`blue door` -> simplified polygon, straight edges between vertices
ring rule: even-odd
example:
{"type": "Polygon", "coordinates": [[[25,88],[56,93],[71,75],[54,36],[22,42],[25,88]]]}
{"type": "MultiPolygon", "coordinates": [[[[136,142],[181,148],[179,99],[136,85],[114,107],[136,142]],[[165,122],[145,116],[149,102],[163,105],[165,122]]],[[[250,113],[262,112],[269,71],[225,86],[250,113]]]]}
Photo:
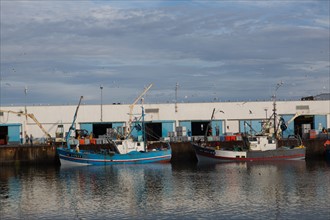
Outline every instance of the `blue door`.
{"type": "Polygon", "coordinates": [[[282,131],[282,136],[283,138],[287,138],[290,135],[294,135],[294,123],[293,121],[288,124],[286,123],[293,117],[295,116],[293,115],[281,115],[280,118],[281,116],[284,120],[287,126],[287,129],[284,131],[282,131]]]}
{"type": "Polygon", "coordinates": [[[89,134],[93,132],[93,124],[91,123],[81,123],[80,125],[80,129],[82,129],[83,131],[83,129],[87,130],[89,134]]]}
{"type": "Polygon", "coordinates": [[[191,125],[191,121],[180,121],[179,124],[179,126],[186,127],[186,131],[188,136],[191,136],[192,129],[191,125]]]}
{"type": "Polygon", "coordinates": [[[168,136],[168,132],[172,132],[174,131],[175,121],[169,121],[167,122],[162,122],[162,137],[166,137],[168,136]]]}
{"type": "Polygon", "coordinates": [[[252,133],[254,135],[261,132],[262,130],[262,125],[261,127],[262,121],[263,120],[240,120],[240,132],[243,133],[247,133],[251,134],[252,133]]]}
{"type": "Polygon", "coordinates": [[[223,134],[223,121],[221,120],[213,120],[211,124],[212,128],[212,135],[215,136],[219,136],[223,134]]]}
{"type": "Polygon", "coordinates": [[[8,129],[8,134],[3,134],[2,136],[7,139],[6,142],[8,141],[7,145],[8,144],[18,144],[22,143],[21,136],[21,124],[2,124],[1,126],[6,126],[8,129]]]}

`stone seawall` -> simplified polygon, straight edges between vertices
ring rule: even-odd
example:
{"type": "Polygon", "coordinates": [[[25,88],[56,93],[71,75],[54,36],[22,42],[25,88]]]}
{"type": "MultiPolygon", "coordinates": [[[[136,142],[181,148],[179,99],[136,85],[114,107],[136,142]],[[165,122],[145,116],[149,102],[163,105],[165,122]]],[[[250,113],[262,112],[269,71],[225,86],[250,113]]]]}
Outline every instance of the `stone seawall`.
{"type": "MultiPolygon", "coordinates": [[[[37,145],[33,146],[25,145],[8,145],[4,146],[0,146],[0,165],[59,165],[59,161],[55,146],[45,145],[37,145]]],[[[172,163],[191,162],[198,162],[190,142],[175,142],[171,143],[172,149],[172,163]]],[[[310,139],[308,140],[304,140],[303,142],[306,148],[306,159],[325,159],[325,153],[323,144],[327,140],[315,139],[310,139]]],[[[232,141],[230,142],[221,142],[215,143],[223,147],[227,147],[235,145],[240,145],[243,143],[239,141],[232,141]]],[[[95,150],[106,147],[103,145],[80,145],[80,149],[93,149],[95,150]]],[[[278,144],[283,145],[290,145],[291,143],[283,140],[278,144]]]]}

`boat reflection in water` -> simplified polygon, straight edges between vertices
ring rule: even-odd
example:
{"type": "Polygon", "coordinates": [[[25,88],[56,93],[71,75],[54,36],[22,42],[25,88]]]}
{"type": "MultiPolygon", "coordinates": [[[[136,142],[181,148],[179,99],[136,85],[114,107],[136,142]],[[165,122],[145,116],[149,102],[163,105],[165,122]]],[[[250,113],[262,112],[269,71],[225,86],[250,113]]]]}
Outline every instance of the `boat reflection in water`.
{"type": "Polygon", "coordinates": [[[227,219],[295,219],[299,218],[308,219],[326,219],[329,213],[330,191],[329,185],[330,179],[330,166],[324,161],[277,161],[275,162],[254,162],[230,163],[207,165],[185,164],[149,164],[105,166],[90,166],[66,168],[42,167],[30,167],[26,168],[10,167],[0,167],[0,219],[124,219],[159,219],[163,218],[174,219],[180,218],[227,219]]]}

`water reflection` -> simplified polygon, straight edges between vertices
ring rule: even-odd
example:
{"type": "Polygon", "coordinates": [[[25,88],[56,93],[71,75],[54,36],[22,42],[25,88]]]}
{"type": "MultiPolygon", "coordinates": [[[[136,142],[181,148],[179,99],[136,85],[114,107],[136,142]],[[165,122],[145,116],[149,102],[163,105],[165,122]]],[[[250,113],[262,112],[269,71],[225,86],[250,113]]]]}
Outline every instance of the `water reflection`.
{"type": "Polygon", "coordinates": [[[329,167],[323,162],[314,162],[307,165],[305,161],[279,161],[275,162],[255,162],[239,163],[217,164],[213,169],[217,170],[217,174],[211,182],[211,189],[217,188],[219,201],[223,210],[225,216],[232,217],[233,211],[236,218],[249,218],[253,219],[257,216],[265,218],[285,219],[290,218],[316,218],[312,213],[319,212],[322,219],[330,214],[328,207],[330,198],[329,195],[330,190],[329,185],[330,180],[329,171],[329,167]],[[237,208],[226,208],[235,206],[237,208]],[[214,183],[218,183],[216,187],[214,183]]]}
{"type": "Polygon", "coordinates": [[[123,219],[132,219],[141,218],[146,219],[201,218],[244,219],[267,218],[273,219],[306,218],[323,219],[330,214],[328,207],[330,200],[330,166],[324,162],[286,161],[288,162],[246,163],[229,163],[212,165],[182,164],[124,165],[101,167],[58,168],[54,167],[0,167],[0,219],[24,218],[33,219],[123,219]],[[317,212],[319,217],[313,215],[317,212]]]}
{"type": "Polygon", "coordinates": [[[73,199],[69,203],[72,208],[67,211],[76,210],[76,216],[80,216],[79,208],[89,207],[84,212],[85,217],[94,217],[96,212],[101,219],[105,212],[110,211],[112,215],[121,218],[138,216],[142,211],[160,203],[162,198],[166,197],[167,192],[170,187],[167,180],[171,177],[171,164],[161,165],[156,164],[152,166],[148,165],[125,165],[102,167],[87,167],[67,169],[61,170],[58,178],[64,180],[62,189],[65,189],[67,194],[76,196],[69,196],[73,199]]]}

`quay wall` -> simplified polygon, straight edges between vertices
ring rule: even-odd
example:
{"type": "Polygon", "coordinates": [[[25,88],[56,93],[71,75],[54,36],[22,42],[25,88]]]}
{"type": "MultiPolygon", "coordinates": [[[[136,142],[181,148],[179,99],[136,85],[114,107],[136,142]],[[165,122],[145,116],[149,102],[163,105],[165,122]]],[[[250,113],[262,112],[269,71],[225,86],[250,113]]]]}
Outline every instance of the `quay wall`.
{"type": "MultiPolygon", "coordinates": [[[[28,145],[8,145],[0,147],[0,165],[60,165],[58,157],[56,153],[56,146],[48,145],[36,145],[32,146],[28,145]]],[[[198,162],[190,142],[171,142],[172,150],[172,163],[193,163],[198,162]]],[[[324,139],[310,139],[308,140],[304,140],[304,144],[306,148],[306,159],[325,159],[325,154],[324,147],[323,145],[325,141],[324,139]]],[[[227,147],[235,145],[239,145],[242,143],[239,141],[232,141],[230,142],[222,142],[216,143],[223,147],[227,147]]],[[[80,145],[80,149],[97,149],[104,148],[104,145],[80,145]]],[[[279,145],[284,145],[291,144],[283,140],[279,145]]]]}
{"type": "Polygon", "coordinates": [[[8,145],[0,147],[0,165],[59,165],[59,161],[56,157],[56,147],[48,145],[36,145],[32,146],[28,145],[8,145]]]}

